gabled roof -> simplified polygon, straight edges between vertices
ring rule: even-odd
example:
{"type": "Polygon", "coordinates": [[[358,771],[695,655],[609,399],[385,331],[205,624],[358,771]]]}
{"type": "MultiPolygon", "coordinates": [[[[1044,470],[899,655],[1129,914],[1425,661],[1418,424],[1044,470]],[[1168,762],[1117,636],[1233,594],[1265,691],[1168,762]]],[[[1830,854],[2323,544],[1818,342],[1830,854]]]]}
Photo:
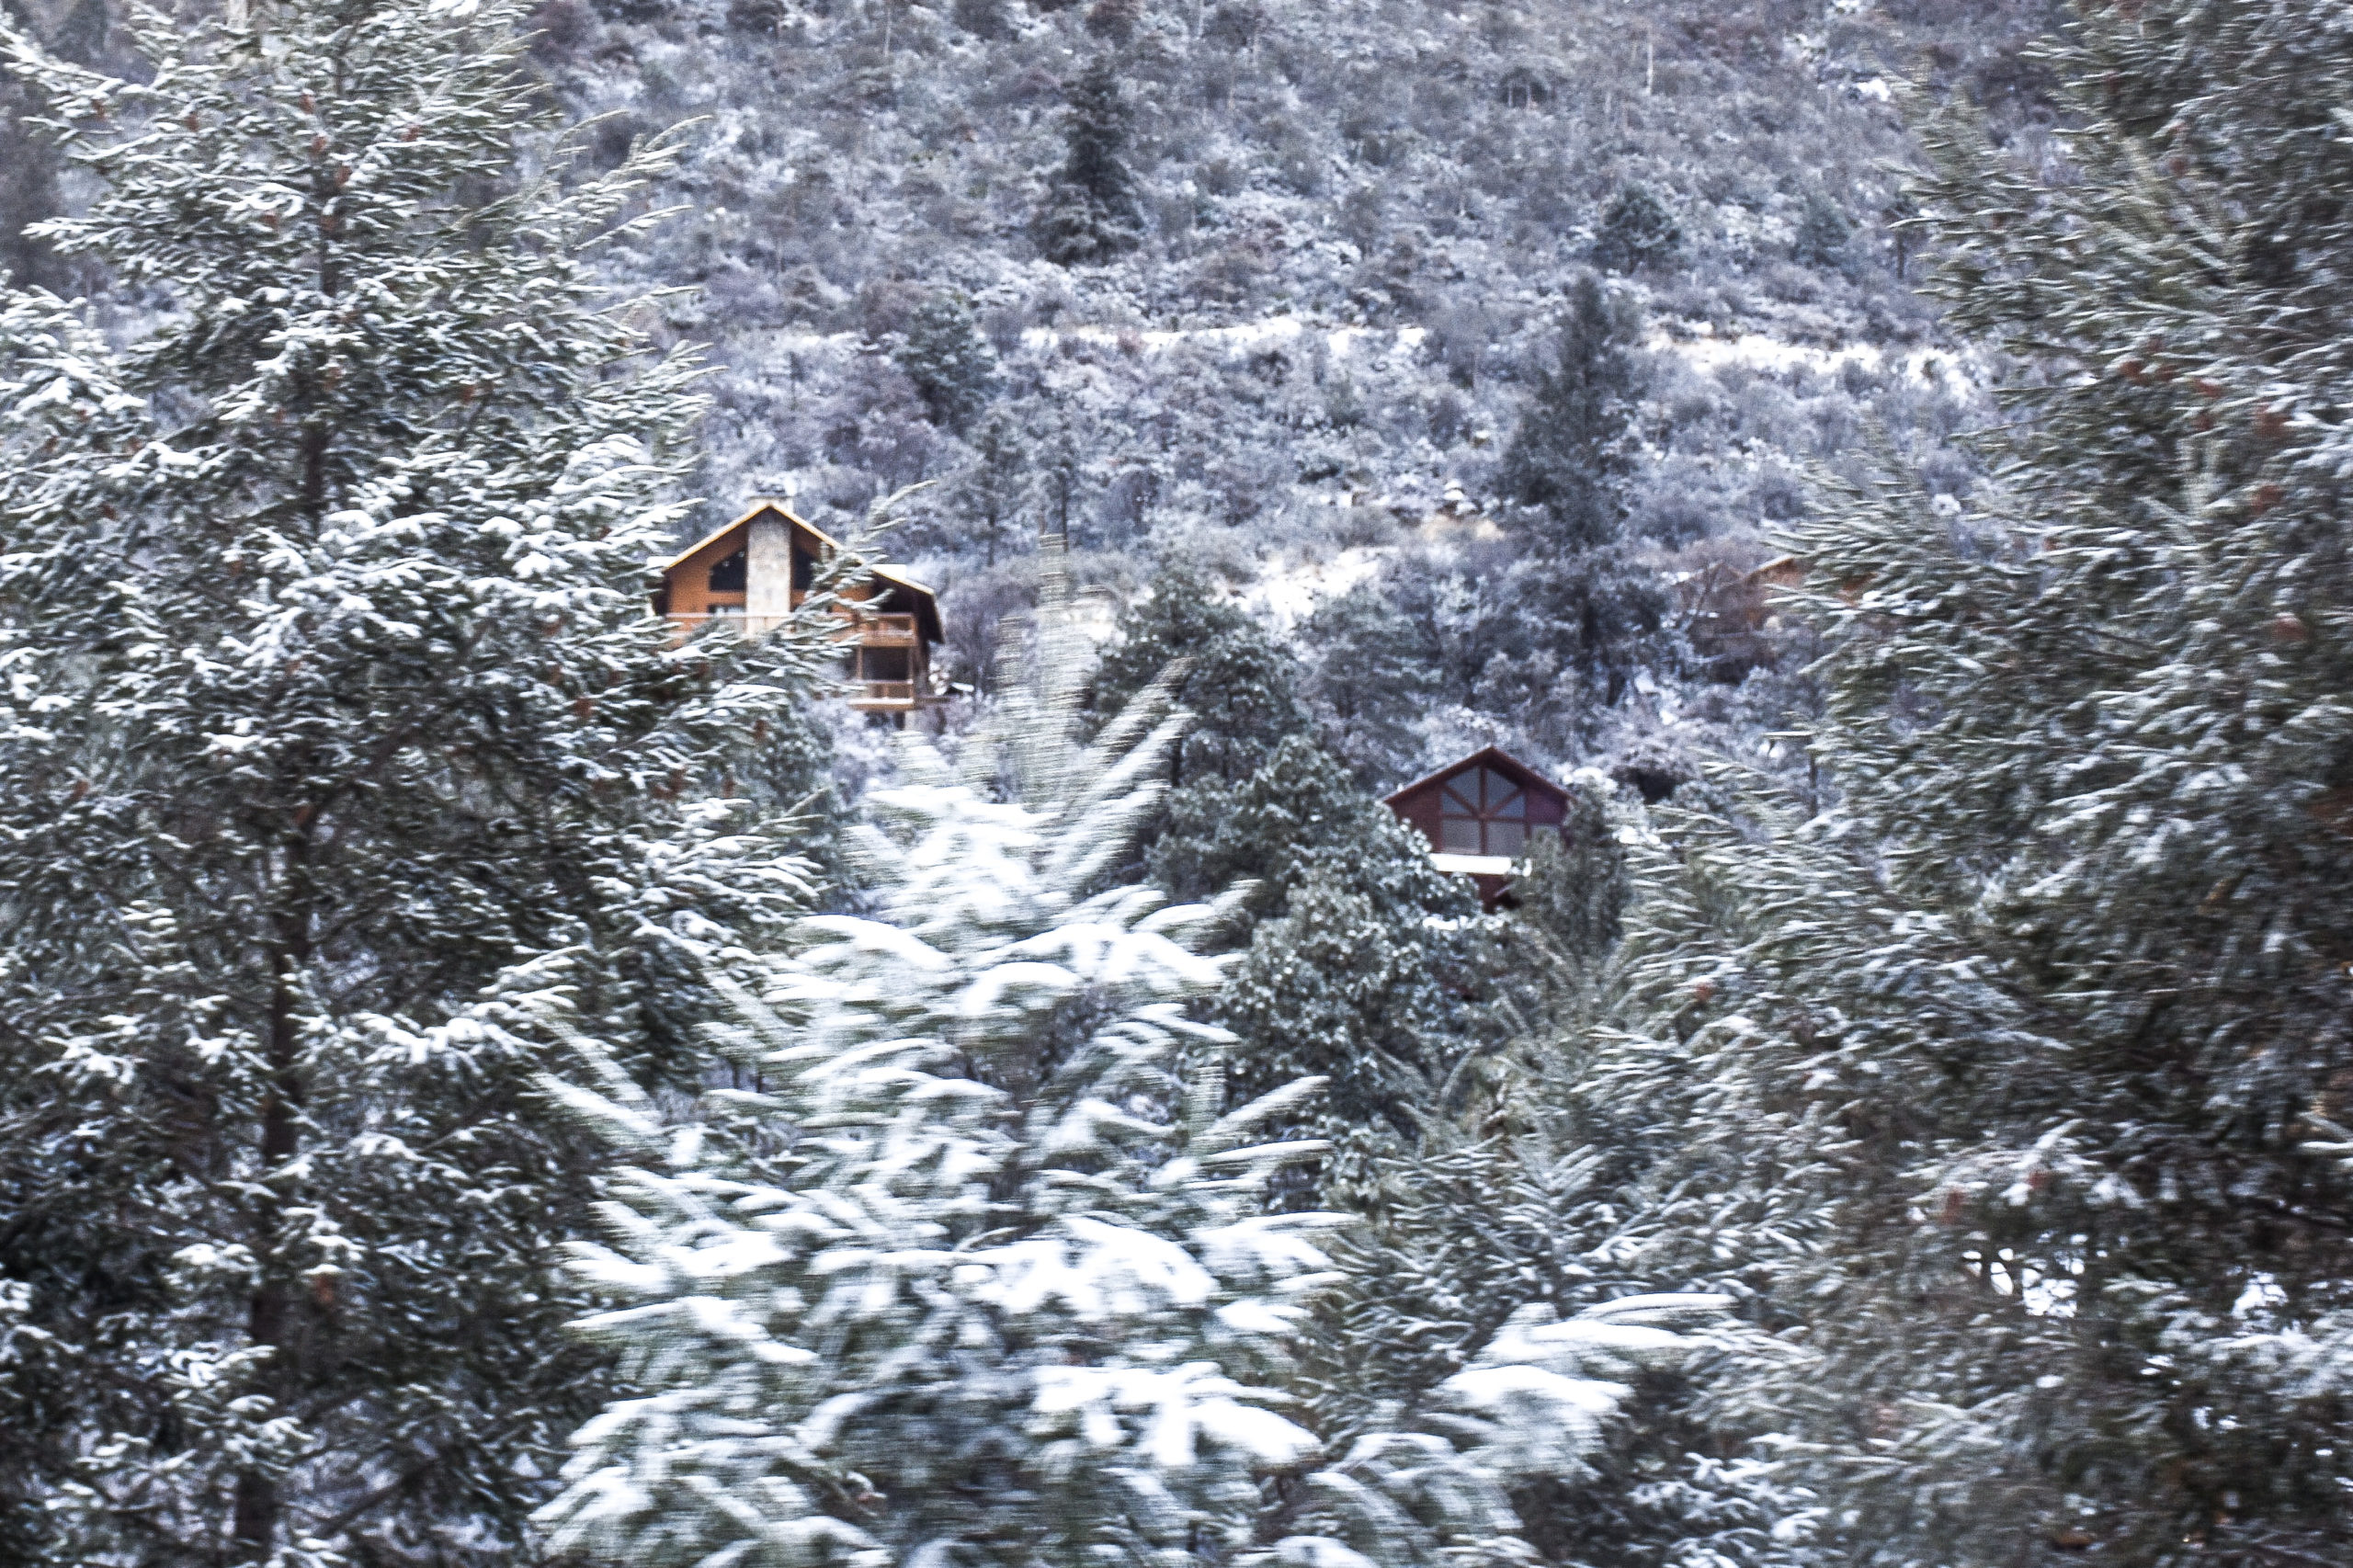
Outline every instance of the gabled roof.
{"type": "Polygon", "coordinates": [[[1383,803],[1392,807],[1406,799],[1473,767],[1484,765],[1495,768],[1525,790],[1532,789],[1565,804],[1568,791],[1497,747],[1492,745],[1438,769],[1385,796],[1383,803]]]}
{"type": "MultiPolygon", "coordinates": [[[[649,569],[665,573],[727,538],[732,533],[747,528],[749,522],[766,511],[774,511],[815,539],[825,549],[836,551],[843,550],[841,543],[776,500],[762,497],[740,517],[672,555],[649,561],[649,569]]],[[[885,565],[870,564],[868,571],[875,579],[911,593],[918,599],[917,614],[925,640],[936,642],[943,640],[935,592],[900,569],[885,565]]]]}

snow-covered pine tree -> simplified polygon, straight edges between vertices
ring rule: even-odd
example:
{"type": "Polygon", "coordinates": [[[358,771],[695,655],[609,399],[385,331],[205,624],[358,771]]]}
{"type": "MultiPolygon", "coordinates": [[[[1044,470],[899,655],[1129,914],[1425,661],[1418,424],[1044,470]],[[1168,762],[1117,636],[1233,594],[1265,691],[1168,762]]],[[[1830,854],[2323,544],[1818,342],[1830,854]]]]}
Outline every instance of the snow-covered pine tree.
{"type": "Polygon", "coordinates": [[[971,440],[975,460],[952,487],[961,516],[955,526],[982,542],[983,566],[994,569],[1001,545],[1016,535],[1021,520],[1033,503],[1035,484],[1031,470],[1032,455],[1015,417],[1000,406],[983,415],[971,440]]]}
{"type": "Polygon", "coordinates": [[[804,889],[787,846],[720,797],[781,793],[819,644],[798,635],[742,654],[670,641],[646,615],[646,564],[679,516],[662,500],[693,404],[688,362],[650,354],[627,301],[602,300],[582,247],[624,232],[662,150],[568,191],[518,52],[516,6],[295,2],[242,11],[254,25],[142,15],[143,82],[78,69],[7,33],[9,65],[43,99],[87,204],[43,231],[60,253],[111,272],[128,343],[102,335],[92,312],[25,292],[0,302],[0,885],[6,888],[0,1039],[0,1257],[12,1379],[13,1558],[87,1563],[508,1562],[569,1431],[601,1387],[595,1356],[563,1346],[556,1256],[600,1156],[532,1097],[541,1057],[513,1020],[561,998],[650,1076],[698,1062],[675,1007],[698,952],[796,908],[804,889]]]}
{"type": "Polygon", "coordinates": [[[1249,777],[1288,735],[1304,732],[1309,722],[1295,696],[1296,659],[1210,576],[1180,562],[1157,572],[1152,594],[1131,605],[1121,617],[1119,638],[1088,678],[1087,699],[1092,713],[1107,721],[1181,663],[1176,699],[1193,717],[1192,726],[1170,758],[1169,782],[1180,790],[1196,783],[1229,790],[1249,777]]]}
{"type": "Polygon", "coordinates": [[[1632,418],[1641,386],[1633,356],[1641,342],[1641,321],[1632,302],[1607,292],[1590,273],[1576,279],[1559,322],[1550,364],[1537,367],[1529,394],[1497,472],[1497,483],[1516,501],[1534,512],[1534,530],[1546,549],[1557,554],[1597,550],[1619,542],[1624,531],[1627,480],[1632,470],[1632,418]]]}
{"type": "Polygon", "coordinates": [[[1250,949],[1219,1002],[1220,1021],[1239,1035],[1231,1058],[1233,1086],[1246,1098],[1308,1074],[1332,1080],[1318,1114],[1331,1131],[1408,1128],[1412,1108],[1430,1102],[1452,1063],[1481,1040],[1483,1020],[1470,996],[1480,989],[1477,906],[1467,884],[1431,867],[1427,844],[1369,795],[1317,741],[1293,688],[1297,662],[1239,607],[1194,572],[1172,571],[1122,620],[1122,637],[1089,679],[1089,699],[1112,712],[1150,682],[1152,671],[1181,664],[1177,692],[1195,722],[1176,756],[1177,779],[1143,860],[1149,878],[1180,900],[1205,898],[1245,879],[1256,884],[1244,903],[1250,949]]]}
{"type": "Polygon", "coordinates": [[[1682,231],[1664,200],[1649,186],[1635,181],[1622,186],[1601,214],[1593,245],[1593,261],[1609,271],[1625,272],[1669,266],[1682,255],[1682,231]]]}
{"type": "Polygon", "coordinates": [[[1142,234],[1135,177],[1125,164],[1133,112],[1125,99],[1115,58],[1107,52],[1098,57],[1067,85],[1063,131],[1066,153],[1035,219],[1038,244],[1046,258],[1064,267],[1099,266],[1135,247],[1142,234]]]}
{"type": "Polygon", "coordinates": [[[1434,1107],[1449,1073],[1463,1057],[1495,1040],[1486,1002],[1488,940],[1471,884],[1432,866],[1427,841],[1359,788],[1341,765],[1306,734],[1292,735],[1240,787],[1223,792],[1226,810],[1215,813],[1207,791],[1188,791],[1151,859],[1163,886],[1200,893],[1247,878],[1258,881],[1246,907],[1261,916],[1218,1005],[1217,1020],[1238,1035],[1229,1074],[1237,1092],[1256,1096],[1307,1074],[1330,1079],[1318,1116],[1334,1137],[1412,1131],[1415,1114],[1434,1107]]]}
{"type": "Polygon", "coordinates": [[[1816,741],[1846,804],[1812,824],[1752,790],[1734,820],[1688,823],[1637,919],[1650,1038],[1625,1043],[1597,1084],[1660,1157],[1646,1206],[1661,1254],[1756,1286],[1759,1313],[1814,1353],[1799,1375],[1760,1375],[1756,1398],[1780,1406],[1827,1506],[1836,1561],[1870,1564],[2325,1562],[2353,1552],[2353,1440],[2343,1373],[2353,1341],[2353,1184],[2325,1149],[2353,1062],[2346,971],[2353,917],[2353,569],[2344,540],[2353,152],[2333,115],[2353,78],[2343,18],[2325,6],[2154,3],[2084,11],[2047,56],[2075,130],[2063,178],[2018,165],[1952,123],[1930,126],[1937,172],[1921,193],[1953,320],[2025,360],[2015,422],[1994,442],[2010,483],[1972,515],[1948,521],[1900,483],[1838,496],[1795,540],[1830,639],[1829,717],[1816,741]]]}
{"type": "Polygon", "coordinates": [[[1351,767],[1360,779],[1376,790],[1392,789],[1417,775],[1423,747],[1417,727],[1438,695],[1441,677],[1416,628],[1378,585],[1362,585],[1320,606],[1307,621],[1302,641],[1307,669],[1301,693],[1317,717],[1319,733],[1327,748],[1351,767]]]}
{"type": "Polygon", "coordinates": [[[909,320],[904,341],[893,357],[918,391],[934,423],[961,434],[970,431],[995,391],[995,357],[988,342],[980,335],[970,305],[959,296],[943,290],[926,299],[909,320]]]}
{"type": "Polygon", "coordinates": [[[711,1096],[697,1119],[670,1123],[584,1040],[585,1079],[563,1092],[643,1162],[617,1187],[611,1244],[584,1256],[614,1309],[585,1322],[642,1390],[583,1429],[570,1491],[546,1512],[554,1547],[597,1563],[775,1565],[1280,1562],[1315,1568],[1518,1560],[1505,1483],[1527,1466],[1571,1464],[1621,1397],[1628,1360],[1673,1348],[1665,1330],[1602,1316],[1565,1324],[1524,1321],[1430,1394],[1422,1429],[1366,1428],[1347,1449],[1328,1452],[1281,1385],[1304,1299],[1330,1278],[1318,1236],[1331,1217],[1262,1212],[1267,1178],[1313,1146],[1252,1144],[1252,1132],[1316,1091],[1309,1079],[1228,1112],[1213,1031],[1186,1017],[1222,967],[1199,950],[1227,918],[1216,904],[1166,907],[1149,887],[1099,885],[1157,808],[1157,774],[1179,730],[1159,687],[1142,694],[1090,750],[1069,744],[1063,687],[1024,703],[984,771],[1017,781],[1006,802],[910,754],[915,781],[877,800],[898,833],[868,838],[873,917],[811,920],[799,949],[733,994],[737,1020],[715,1033],[760,1091],[711,1096]]]}
{"type": "Polygon", "coordinates": [[[1747,1449],[1754,1412],[1725,1409],[1717,1369],[1729,1352],[1762,1350],[1756,1334],[1722,1317],[1732,1297],[1679,1290],[1682,1275],[1643,1276],[1643,1215],[1629,1216],[1620,1186],[1637,1165],[1579,1095],[1580,1069],[1613,1013],[1612,956],[1628,888],[1625,861],[1639,822],[1615,804],[1609,781],[1589,772],[1574,778],[1563,840],[1540,839],[1509,918],[1491,923],[1490,937],[1522,983],[1489,1006],[1491,1030],[1516,1020],[1520,1032],[1457,1060],[1444,1089],[1415,1112],[1413,1139],[1362,1143],[1325,1182],[1326,1197],[1361,1220],[1333,1248],[1347,1280],[1317,1297],[1305,1336],[1302,1379],[1325,1428],[1345,1435],[1420,1407],[1497,1340],[1531,1319],[1706,1326],[1695,1344],[1658,1344],[1627,1369],[1640,1387],[1641,1419],[1617,1425],[1566,1463],[1530,1467],[1508,1482],[1525,1537],[1547,1562],[1624,1568],[1802,1564],[1813,1523],[1809,1500],[1747,1449]]]}

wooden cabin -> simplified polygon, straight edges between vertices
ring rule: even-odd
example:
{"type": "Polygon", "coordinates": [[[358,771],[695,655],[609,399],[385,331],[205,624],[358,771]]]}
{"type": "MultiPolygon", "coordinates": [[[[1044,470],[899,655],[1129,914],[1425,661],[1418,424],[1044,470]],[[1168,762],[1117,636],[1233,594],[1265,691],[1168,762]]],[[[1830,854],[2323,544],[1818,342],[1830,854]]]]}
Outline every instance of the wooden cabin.
{"type": "Polygon", "coordinates": [[[1778,661],[1784,626],[1777,611],[1776,591],[1795,587],[1804,580],[1804,565],[1796,557],[1785,554],[1743,571],[1722,560],[1712,561],[1672,584],[1688,642],[1703,660],[1712,678],[1734,685],[1755,668],[1772,668],[1778,661]]]}
{"type": "MultiPolygon", "coordinates": [[[[674,556],[650,563],[663,578],[654,594],[654,609],[688,636],[719,625],[743,636],[762,637],[779,629],[811,591],[826,561],[841,548],[836,541],[774,500],[762,500],[738,518],[674,556]]],[[[866,583],[848,590],[838,611],[844,619],[845,670],[851,706],[864,712],[902,716],[936,700],[930,653],[942,637],[936,595],[892,567],[876,566],[866,583]]]]}
{"type": "Polygon", "coordinates": [[[1383,802],[1401,819],[1416,829],[1431,844],[1433,864],[1442,870],[1472,877],[1486,909],[1496,909],[1523,859],[1531,835],[1560,833],[1569,801],[1565,790],[1501,750],[1491,746],[1442,768],[1388,796],[1383,802]]]}

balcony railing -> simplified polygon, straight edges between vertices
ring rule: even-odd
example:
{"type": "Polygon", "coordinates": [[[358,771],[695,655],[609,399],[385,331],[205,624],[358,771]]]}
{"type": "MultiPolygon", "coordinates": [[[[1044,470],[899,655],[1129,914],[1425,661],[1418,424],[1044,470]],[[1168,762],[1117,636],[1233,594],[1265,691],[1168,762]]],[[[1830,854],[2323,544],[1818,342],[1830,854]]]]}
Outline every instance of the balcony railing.
{"type": "MultiPolygon", "coordinates": [[[[919,651],[922,645],[916,618],[911,614],[857,613],[839,611],[851,624],[844,626],[836,640],[867,648],[904,648],[919,651]]],[[[847,699],[853,707],[869,711],[910,710],[941,699],[929,694],[925,682],[907,680],[864,680],[847,679],[847,699]]],[[[787,625],[789,618],[770,617],[753,618],[739,614],[715,613],[708,614],[671,614],[667,618],[685,638],[699,634],[716,625],[739,636],[763,637],[787,625]]]]}
{"type": "MultiPolygon", "coordinates": [[[[838,636],[844,641],[854,639],[863,645],[878,647],[916,647],[921,641],[916,616],[904,613],[861,612],[839,608],[834,613],[847,622],[838,636]]],[[[735,631],[740,636],[765,637],[789,624],[790,617],[750,617],[738,613],[717,612],[705,614],[672,614],[666,617],[687,635],[695,635],[714,621],[735,631]]]]}
{"type": "Polygon", "coordinates": [[[916,616],[904,613],[862,613],[851,611],[852,616],[858,629],[858,639],[863,645],[871,647],[916,646],[920,639],[916,616]]]}
{"type": "Polygon", "coordinates": [[[929,700],[936,701],[941,699],[926,698],[915,682],[863,681],[851,683],[850,701],[853,706],[869,710],[905,709],[912,710],[929,700]]]}
{"type": "Polygon", "coordinates": [[[790,617],[749,617],[740,614],[714,613],[710,614],[673,614],[666,617],[686,637],[699,634],[715,623],[740,635],[756,638],[767,636],[789,624],[790,617]]]}

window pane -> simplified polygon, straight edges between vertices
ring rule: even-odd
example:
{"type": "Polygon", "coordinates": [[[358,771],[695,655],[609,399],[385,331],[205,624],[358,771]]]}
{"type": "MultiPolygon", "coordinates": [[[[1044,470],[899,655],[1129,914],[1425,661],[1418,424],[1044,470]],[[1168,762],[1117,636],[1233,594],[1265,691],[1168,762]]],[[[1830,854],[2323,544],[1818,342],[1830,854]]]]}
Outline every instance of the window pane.
{"type": "Polygon", "coordinates": [[[1492,768],[1482,768],[1481,773],[1484,790],[1483,802],[1490,811],[1507,797],[1518,792],[1518,788],[1505,776],[1492,768]]]}
{"type": "Polygon", "coordinates": [[[1524,825],[1518,822],[1492,821],[1486,824],[1487,854],[1495,856],[1518,857],[1525,847],[1526,831],[1524,825]]]}
{"type": "Polygon", "coordinates": [[[869,681],[904,682],[911,680],[911,650],[902,647],[867,647],[862,650],[863,678],[869,681]]]}
{"type": "Polygon", "coordinates": [[[1447,810],[1458,809],[1468,814],[1476,814],[1479,809],[1477,795],[1478,782],[1474,776],[1464,776],[1447,781],[1442,788],[1447,810]]]}
{"type": "Polygon", "coordinates": [[[1498,803],[1491,803],[1489,815],[1519,820],[1523,820],[1528,812],[1525,793],[1516,793],[1498,803]]]}
{"type": "Polygon", "coordinates": [[[746,553],[739,550],[709,566],[708,587],[710,592],[746,592],[746,553]]]}
{"type": "Polygon", "coordinates": [[[1449,815],[1441,818],[1440,850],[1445,853],[1475,855],[1483,853],[1479,823],[1474,819],[1449,815]]]}

